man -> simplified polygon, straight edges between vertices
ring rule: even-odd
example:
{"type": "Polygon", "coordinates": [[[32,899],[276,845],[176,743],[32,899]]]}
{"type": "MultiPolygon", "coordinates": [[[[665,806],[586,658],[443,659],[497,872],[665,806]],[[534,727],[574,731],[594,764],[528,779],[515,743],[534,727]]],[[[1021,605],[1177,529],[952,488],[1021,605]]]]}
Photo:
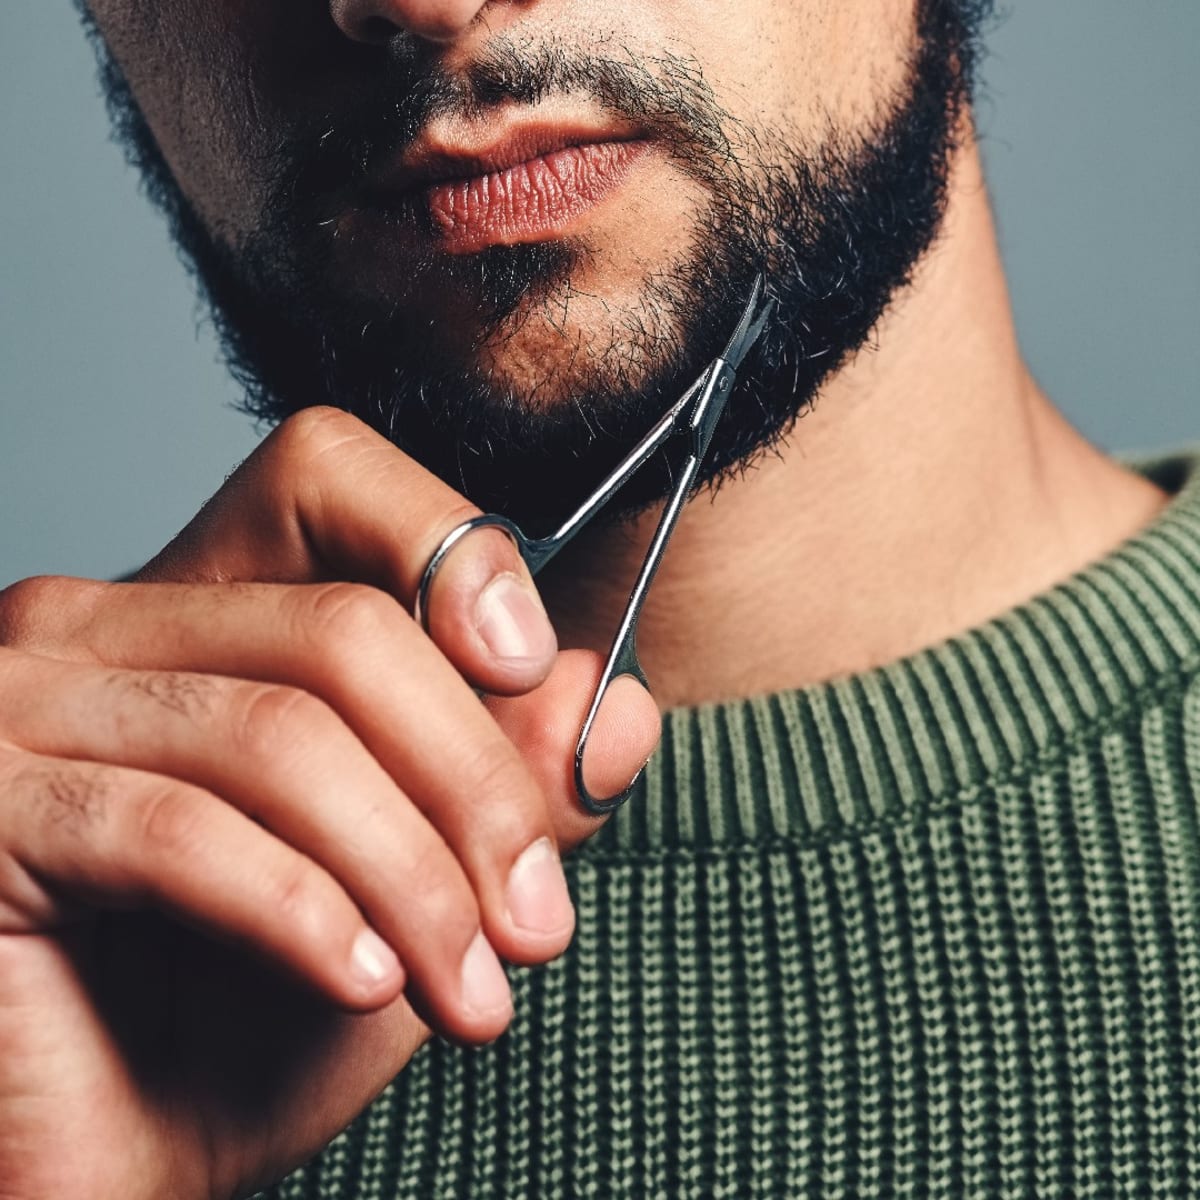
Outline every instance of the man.
{"type": "Polygon", "coordinates": [[[984,5],[965,0],[751,0],[731,4],[558,0],[88,0],[116,124],[211,298],[250,409],[280,426],[170,547],[127,584],[31,579],[0,595],[0,1193],[7,1197],[227,1197],[279,1184],[277,1196],[1177,1196],[1192,1190],[1200,1076],[1197,838],[1200,493],[1184,460],[1135,475],[1097,454],[1060,419],[1020,362],[970,121],[969,93],[984,5]],[[674,466],[665,452],[535,587],[508,538],[479,532],[448,560],[429,597],[429,634],[410,616],[423,569],[446,534],[482,507],[544,531],[592,489],[726,341],[760,272],[779,306],[713,439],[704,490],[686,511],[644,614],[639,647],[655,696],[623,678],[606,697],[586,771],[597,795],[618,795],[664,738],[628,805],[605,827],[580,810],[571,769],[574,740],[674,466]]]}

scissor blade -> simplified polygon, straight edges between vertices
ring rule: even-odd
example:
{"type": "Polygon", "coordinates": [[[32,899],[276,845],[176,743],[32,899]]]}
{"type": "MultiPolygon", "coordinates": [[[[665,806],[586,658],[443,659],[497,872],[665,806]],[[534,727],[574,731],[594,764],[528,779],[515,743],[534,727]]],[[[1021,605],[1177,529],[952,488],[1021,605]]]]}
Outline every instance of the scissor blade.
{"type": "Polygon", "coordinates": [[[721,358],[736,371],[760,336],[774,308],[774,300],[761,304],[765,286],[764,277],[760,274],[756,279],[746,307],[738,324],[721,358]]]}
{"type": "Polygon", "coordinates": [[[726,360],[735,370],[739,369],[746,356],[758,341],[775,310],[776,302],[772,299],[764,305],[753,322],[747,329],[740,343],[729,351],[726,360]]]}

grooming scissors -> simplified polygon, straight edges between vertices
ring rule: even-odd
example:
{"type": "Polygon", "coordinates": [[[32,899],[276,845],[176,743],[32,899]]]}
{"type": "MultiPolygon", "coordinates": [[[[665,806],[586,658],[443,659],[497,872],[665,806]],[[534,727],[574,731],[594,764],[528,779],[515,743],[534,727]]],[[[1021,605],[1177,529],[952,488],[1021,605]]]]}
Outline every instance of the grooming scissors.
{"type": "Polygon", "coordinates": [[[533,577],[565,547],[667,441],[677,434],[688,439],[689,449],[634,585],[578,739],[575,754],[575,778],[578,797],[584,809],[597,816],[613,812],[629,798],[642,773],[618,796],[603,800],[592,795],[585,784],[583,766],[586,749],[601,702],[615,678],[630,675],[649,690],[649,685],[636,653],[637,626],[644,601],[684,506],[691,495],[717,423],[733,391],[738,369],[760,336],[774,308],[774,301],[764,301],[764,280],[759,275],[740,320],[724,352],[711,362],[685,393],[564,524],[548,538],[528,538],[516,524],[500,514],[487,514],[461,524],[446,537],[425,568],[416,599],[416,617],[427,630],[429,592],[438,572],[455,547],[472,532],[484,528],[499,528],[513,540],[533,577]]]}

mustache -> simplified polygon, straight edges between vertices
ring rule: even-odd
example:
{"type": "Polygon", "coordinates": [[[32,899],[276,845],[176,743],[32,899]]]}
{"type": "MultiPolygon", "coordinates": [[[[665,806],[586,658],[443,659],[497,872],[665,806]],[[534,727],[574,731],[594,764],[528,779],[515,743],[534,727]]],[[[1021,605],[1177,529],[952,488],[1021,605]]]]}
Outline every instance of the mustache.
{"type": "Polygon", "coordinates": [[[709,187],[738,168],[729,133],[737,123],[717,101],[696,60],[665,53],[646,60],[626,50],[621,56],[598,56],[560,45],[519,45],[500,37],[467,67],[452,73],[417,49],[402,49],[388,59],[384,74],[344,108],[287,137],[277,152],[273,199],[287,203],[321,201],[368,179],[381,162],[403,153],[433,119],[453,114],[473,119],[505,103],[532,107],[553,96],[588,96],[614,117],[641,127],[694,179],[709,187]]]}

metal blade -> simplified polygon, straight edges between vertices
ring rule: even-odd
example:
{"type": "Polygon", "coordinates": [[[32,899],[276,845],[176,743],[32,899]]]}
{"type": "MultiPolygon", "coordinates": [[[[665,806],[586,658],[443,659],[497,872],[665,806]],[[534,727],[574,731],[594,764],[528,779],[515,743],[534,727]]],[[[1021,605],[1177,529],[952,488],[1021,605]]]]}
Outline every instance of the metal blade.
{"type": "Polygon", "coordinates": [[[775,307],[774,300],[760,306],[765,287],[764,277],[760,274],[756,279],[746,307],[738,324],[721,358],[737,371],[741,365],[749,351],[757,341],[775,307]]]}

